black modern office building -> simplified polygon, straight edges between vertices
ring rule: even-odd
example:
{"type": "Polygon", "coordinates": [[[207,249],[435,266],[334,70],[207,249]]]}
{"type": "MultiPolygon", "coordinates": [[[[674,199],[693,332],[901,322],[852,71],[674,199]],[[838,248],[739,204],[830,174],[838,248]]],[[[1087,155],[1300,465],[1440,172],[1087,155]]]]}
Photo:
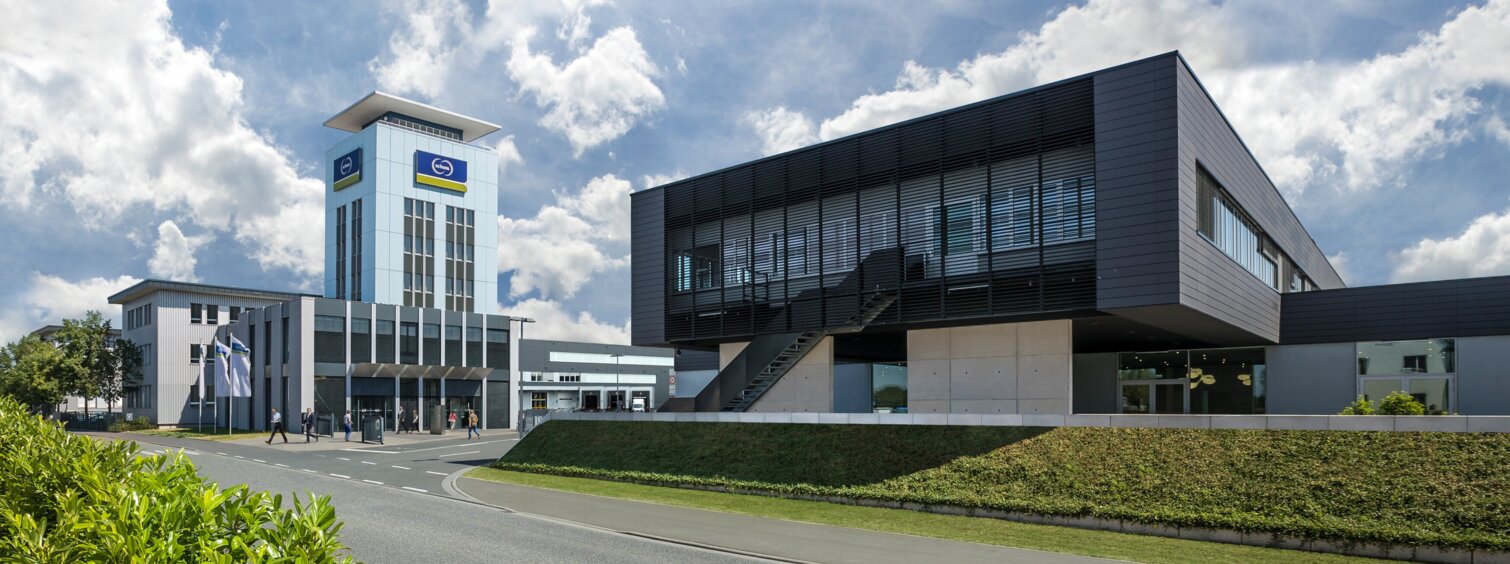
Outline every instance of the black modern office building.
{"type": "Polygon", "coordinates": [[[1437,411],[1482,414],[1510,413],[1510,344],[1510,277],[1348,289],[1179,54],[1169,53],[636,192],[632,198],[632,336],[634,344],[720,351],[719,374],[694,397],[674,398],[667,409],[748,411],[975,413],[1334,413],[1354,397],[1404,389],[1437,411]]]}

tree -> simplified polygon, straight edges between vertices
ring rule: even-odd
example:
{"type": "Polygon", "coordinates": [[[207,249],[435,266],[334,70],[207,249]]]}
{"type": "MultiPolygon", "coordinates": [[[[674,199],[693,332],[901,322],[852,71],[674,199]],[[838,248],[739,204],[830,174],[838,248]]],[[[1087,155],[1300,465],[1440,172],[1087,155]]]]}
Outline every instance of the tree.
{"type": "Polygon", "coordinates": [[[88,400],[104,397],[108,387],[114,389],[113,393],[118,396],[120,375],[117,354],[113,347],[116,343],[110,337],[112,323],[97,311],[88,311],[82,319],[63,320],[63,328],[53,336],[54,342],[70,362],[78,367],[77,371],[65,375],[61,383],[65,394],[77,396],[85,400],[84,407],[86,418],[88,414],[88,400]]]}
{"type": "Polygon", "coordinates": [[[78,372],[79,368],[55,346],[34,336],[27,336],[0,349],[0,395],[7,395],[26,405],[33,411],[49,411],[64,399],[66,393],[62,382],[78,372]]]}
{"type": "Polygon", "coordinates": [[[143,359],[140,351],[133,341],[126,339],[115,339],[110,351],[108,366],[107,377],[100,385],[100,398],[106,400],[108,409],[113,410],[113,403],[121,398],[125,388],[137,385],[141,381],[143,359]]]}

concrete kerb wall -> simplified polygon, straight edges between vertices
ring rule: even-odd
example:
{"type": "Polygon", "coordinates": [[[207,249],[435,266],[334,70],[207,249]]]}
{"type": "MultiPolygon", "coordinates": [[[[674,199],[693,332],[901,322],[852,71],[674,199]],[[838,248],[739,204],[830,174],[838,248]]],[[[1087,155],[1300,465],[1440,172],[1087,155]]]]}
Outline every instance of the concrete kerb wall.
{"type": "Polygon", "coordinates": [[[922,413],[918,414],[747,412],[637,413],[556,412],[549,414],[549,419],[615,421],[704,422],[755,423],[926,425],[1082,427],[1303,430],[1364,431],[1477,432],[1510,433],[1510,416],[1376,416],[1298,415],[1132,415],[982,414],[922,413]]]}

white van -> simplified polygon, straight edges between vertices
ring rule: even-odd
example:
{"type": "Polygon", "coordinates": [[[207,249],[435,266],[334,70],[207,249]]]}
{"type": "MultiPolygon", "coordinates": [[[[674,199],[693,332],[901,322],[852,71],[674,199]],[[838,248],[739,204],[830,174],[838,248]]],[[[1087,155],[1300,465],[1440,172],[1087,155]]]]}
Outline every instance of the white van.
{"type": "Polygon", "coordinates": [[[631,412],[647,412],[646,399],[637,397],[632,399],[631,408],[631,412]]]}

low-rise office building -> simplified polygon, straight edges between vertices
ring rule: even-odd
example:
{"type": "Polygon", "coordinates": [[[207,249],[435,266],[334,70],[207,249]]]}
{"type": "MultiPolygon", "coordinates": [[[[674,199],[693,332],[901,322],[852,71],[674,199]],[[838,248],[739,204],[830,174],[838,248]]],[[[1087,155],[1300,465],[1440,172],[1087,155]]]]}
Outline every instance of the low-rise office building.
{"type": "Polygon", "coordinates": [[[668,383],[677,362],[672,349],[618,345],[539,340],[521,340],[520,345],[520,403],[525,409],[583,411],[632,411],[639,404],[643,410],[653,411],[669,397],[668,383]]]}
{"type": "Polygon", "coordinates": [[[980,413],[1130,413],[1293,414],[1335,413],[1360,394],[1374,401],[1394,390],[1412,394],[1434,412],[1510,415],[1510,277],[1352,288],[1344,283],[1178,52],[1169,53],[666,184],[632,194],[632,343],[719,351],[718,374],[694,397],[673,399],[665,409],[709,411],[980,413]]]}

